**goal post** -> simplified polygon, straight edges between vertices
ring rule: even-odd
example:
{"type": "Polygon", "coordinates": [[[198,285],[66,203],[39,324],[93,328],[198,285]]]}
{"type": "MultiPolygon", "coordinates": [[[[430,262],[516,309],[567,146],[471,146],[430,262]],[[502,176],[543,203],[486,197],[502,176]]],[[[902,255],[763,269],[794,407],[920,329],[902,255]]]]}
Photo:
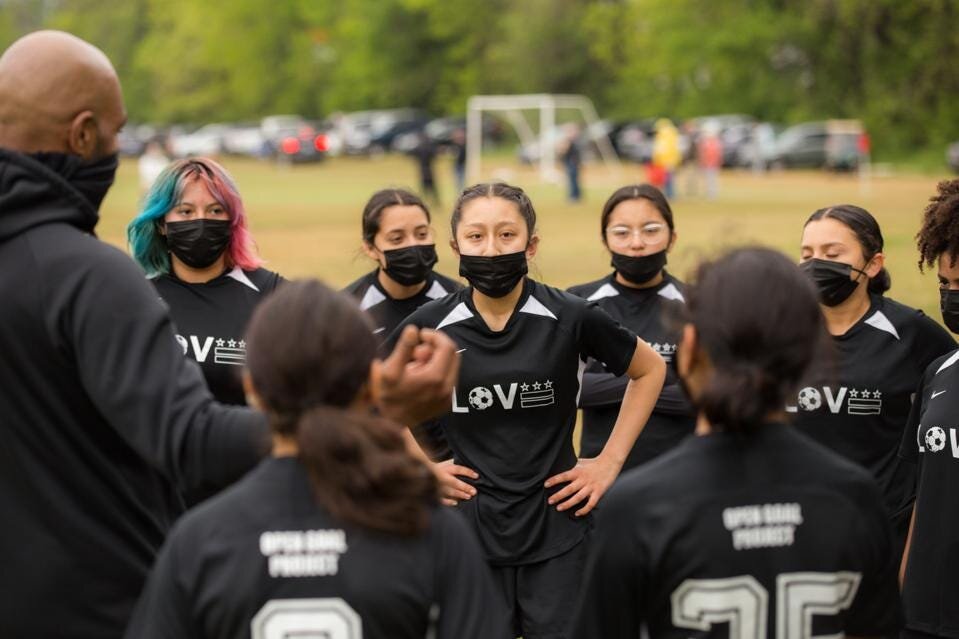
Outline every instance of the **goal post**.
{"type": "Polygon", "coordinates": [[[467,104],[467,128],[466,135],[467,159],[466,172],[469,181],[474,182],[480,180],[483,135],[482,126],[482,116],[484,112],[496,112],[502,114],[516,132],[520,142],[524,146],[539,142],[539,173],[542,180],[555,181],[557,174],[555,141],[550,136],[556,124],[556,111],[561,110],[577,111],[583,119],[585,133],[596,146],[605,165],[612,171],[618,174],[620,167],[619,158],[605,133],[595,131],[600,120],[591,99],[581,95],[535,94],[520,95],[478,95],[470,97],[467,104]],[[536,135],[523,113],[525,111],[539,111],[539,133],[536,135]]]}

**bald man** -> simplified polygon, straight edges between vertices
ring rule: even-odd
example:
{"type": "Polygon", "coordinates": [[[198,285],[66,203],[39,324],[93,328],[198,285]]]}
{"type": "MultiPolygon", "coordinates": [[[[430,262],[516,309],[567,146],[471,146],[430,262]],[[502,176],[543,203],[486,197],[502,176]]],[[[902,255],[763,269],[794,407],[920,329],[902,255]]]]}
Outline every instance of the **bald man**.
{"type": "MultiPolygon", "coordinates": [[[[99,49],[67,33],[44,31],[25,36],[0,55],[0,637],[121,637],[154,556],[183,504],[173,488],[178,478],[186,489],[206,491],[227,485],[256,464],[269,446],[263,417],[246,409],[228,408],[213,402],[198,366],[183,357],[166,310],[132,259],[93,237],[100,204],[113,181],[117,165],[117,133],[126,121],[119,82],[110,62],[99,49]]],[[[382,413],[406,424],[418,423],[447,407],[458,367],[455,345],[443,335],[411,332],[376,372],[376,388],[382,413]]]]}
{"type": "Polygon", "coordinates": [[[225,486],[255,464],[265,449],[266,435],[261,417],[249,412],[228,409],[213,403],[199,371],[187,363],[176,343],[167,312],[129,257],[93,237],[99,205],[112,183],[117,166],[117,134],[126,119],[119,83],[108,58],[95,47],[63,32],[38,32],[18,40],[0,58],[0,558],[0,637],[120,637],[153,558],[181,507],[172,479],[182,476],[189,486],[225,486]]]}

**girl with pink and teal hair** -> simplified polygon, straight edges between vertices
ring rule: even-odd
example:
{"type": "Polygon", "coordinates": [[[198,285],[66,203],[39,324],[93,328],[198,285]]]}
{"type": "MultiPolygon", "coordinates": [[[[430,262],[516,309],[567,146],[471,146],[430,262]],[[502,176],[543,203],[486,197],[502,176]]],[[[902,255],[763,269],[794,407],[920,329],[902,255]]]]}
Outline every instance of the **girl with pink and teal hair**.
{"type": "MultiPolygon", "coordinates": [[[[244,405],[245,397],[239,372],[245,363],[245,329],[254,310],[261,300],[283,282],[283,277],[262,267],[248,227],[246,214],[236,185],[224,168],[212,160],[204,158],[190,158],[174,162],[164,169],[146,195],[140,212],[127,228],[132,255],[148,275],[159,296],[166,304],[177,330],[176,338],[185,355],[198,361],[211,393],[219,402],[244,405]]],[[[205,495],[184,495],[189,503],[202,499],[205,495]]]]}
{"type": "Polygon", "coordinates": [[[222,212],[229,221],[229,241],[224,251],[225,268],[238,267],[245,271],[257,269],[263,262],[258,256],[247,223],[247,218],[241,197],[231,176],[219,163],[207,158],[190,158],[173,162],[164,169],[145,196],[140,212],[127,228],[128,241],[134,258],[146,272],[149,277],[171,273],[171,250],[166,231],[166,225],[177,206],[181,203],[184,192],[192,183],[198,182],[222,208],[222,212]]]}

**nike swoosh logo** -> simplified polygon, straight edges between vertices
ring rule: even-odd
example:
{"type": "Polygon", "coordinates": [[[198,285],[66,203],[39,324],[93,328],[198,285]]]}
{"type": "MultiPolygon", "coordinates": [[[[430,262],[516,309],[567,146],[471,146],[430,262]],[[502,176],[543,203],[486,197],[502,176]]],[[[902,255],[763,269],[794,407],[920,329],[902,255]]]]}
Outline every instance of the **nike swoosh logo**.
{"type": "Polygon", "coordinates": [[[377,334],[382,332],[385,331],[385,327],[381,327],[374,330],[373,329],[373,334],[377,334]]]}
{"type": "Polygon", "coordinates": [[[935,398],[940,395],[948,391],[944,390],[941,390],[943,391],[934,392],[932,393],[931,398],[935,398]]]}
{"type": "Polygon", "coordinates": [[[458,354],[466,351],[468,349],[466,348],[462,348],[464,349],[457,350],[456,353],[458,354]]]}

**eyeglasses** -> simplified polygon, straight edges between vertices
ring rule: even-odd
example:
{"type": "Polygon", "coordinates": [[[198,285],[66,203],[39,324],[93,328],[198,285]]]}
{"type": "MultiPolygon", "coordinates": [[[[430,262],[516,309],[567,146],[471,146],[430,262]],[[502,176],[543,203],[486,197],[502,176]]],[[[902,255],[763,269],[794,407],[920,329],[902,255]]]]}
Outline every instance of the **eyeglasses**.
{"type": "Polygon", "coordinates": [[[668,225],[654,222],[646,224],[639,228],[635,228],[623,225],[612,226],[606,229],[606,236],[608,243],[618,245],[625,245],[629,243],[634,235],[638,234],[644,243],[653,244],[665,240],[669,234],[668,225]]]}

